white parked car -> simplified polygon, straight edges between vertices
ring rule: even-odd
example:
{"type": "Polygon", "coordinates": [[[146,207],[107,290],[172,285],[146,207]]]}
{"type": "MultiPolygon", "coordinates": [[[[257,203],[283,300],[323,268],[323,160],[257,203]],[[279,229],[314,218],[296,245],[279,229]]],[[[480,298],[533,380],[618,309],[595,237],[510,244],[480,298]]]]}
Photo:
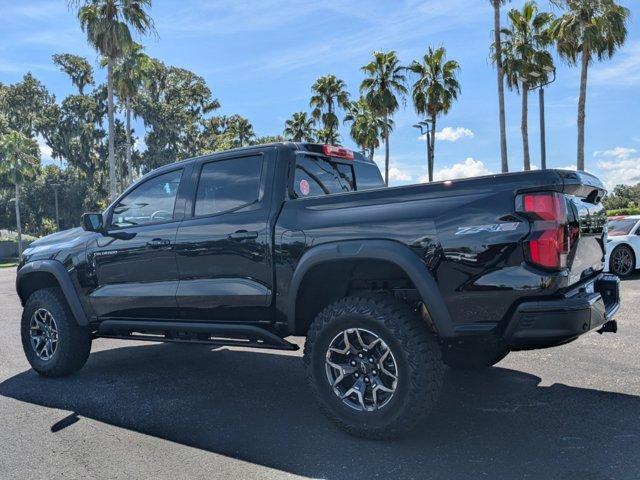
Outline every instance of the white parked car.
{"type": "Polygon", "coordinates": [[[608,223],[608,238],[606,247],[605,268],[609,271],[621,277],[625,277],[633,273],[636,269],[640,268],[639,259],[640,261],[640,215],[635,215],[631,216],[622,216],[610,217],[608,223]]]}

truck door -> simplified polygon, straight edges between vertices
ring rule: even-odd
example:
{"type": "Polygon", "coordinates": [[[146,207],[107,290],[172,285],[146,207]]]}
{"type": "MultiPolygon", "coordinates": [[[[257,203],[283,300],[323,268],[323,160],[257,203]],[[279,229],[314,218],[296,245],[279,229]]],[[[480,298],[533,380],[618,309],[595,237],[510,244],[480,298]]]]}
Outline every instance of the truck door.
{"type": "Polygon", "coordinates": [[[196,187],[191,204],[187,205],[185,218],[178,228],[176,240],[176,256],[179,274],[179,282],[176,299],[182,317],[197,320],[230,320],[247,321],[266,320],[271,303],[273,287],[273,268],[271,252],[271,236],[268,219],[270,215],[270,198],[265,192],[272,181],[275,150],[234,153],[203,161],[195,167],[193,176],[196,187]]]}
{"type": "Polygon", "coordinates": [[[177,228],[182,215],[177,204],[178,192],[184,168],[177,168],[167,172],[160,173],[140,183],[137,187],[120,199],[107,215],[107,232],[87,247],[89,276],[94,279],[95,287],[90,294],[90,301],[99,317],[125,317],[170,318],[175,315],[176,307],[175,293],[178,285],[178,275],[174,247],[177,228]]]}

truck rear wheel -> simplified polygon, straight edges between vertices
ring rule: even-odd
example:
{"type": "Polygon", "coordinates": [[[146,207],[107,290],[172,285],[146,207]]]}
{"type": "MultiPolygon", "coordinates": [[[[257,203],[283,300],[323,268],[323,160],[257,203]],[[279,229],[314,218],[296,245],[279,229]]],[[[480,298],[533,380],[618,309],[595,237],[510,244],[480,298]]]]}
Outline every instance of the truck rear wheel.
{"type": "Polygon", "coordinates": [[[304,352],[304,358],[309,383],[323,412],[334,422],[350,434],[375,439],[394,438],[419,424],[436,403],[441,390],[444,370],[439,346],[416,311],[392,297],[383,295],[347,297],[327,306],[316,318],[309,330],[304,352]]]}
{"type": "Polygon", "coordinates": [[[85,364],[91,350],[91,330],[87,327],[79,326],[72,314],[62,293],[58,288],[49,288],[36,291],[29,297],[25,305],[21,321],[21,337],[24,351],[28,361],[34,370],[42,376],[51,377],[60,377],[68,375],[80,369],[85,364]]]}
{"type": "Polygon", "coordinates": [[[463,370],[478,370],[490,367],[499,362],[507,356],[509,351],[506,346],[499,344],[491,344],[487,345],[459,346],[444,347],[442,354],[444,363],[451,368],[463,370]]]}

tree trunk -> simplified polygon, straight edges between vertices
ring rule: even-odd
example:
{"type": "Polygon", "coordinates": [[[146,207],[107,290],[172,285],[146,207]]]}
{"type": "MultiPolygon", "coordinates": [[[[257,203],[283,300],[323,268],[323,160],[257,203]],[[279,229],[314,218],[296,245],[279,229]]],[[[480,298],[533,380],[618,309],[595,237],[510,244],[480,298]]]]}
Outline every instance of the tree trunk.
{"type": "Polygon", "coordinates": [[[126,116],[126,160],[128,176],[128,184],[131,184],[133,181],[132,158],[132,149],[131,126],[131,116],[130,99],[125,100],[126,116]]]}
{"type": "Polygon", "coordinates": [[[113,87],[113,76],[112,71],[113,67],[113,63],[112,59],[108,59],[108,69],[107,73],[108,79],[107,85],[108,91],[108,129],[109,133],[108,138],[108,151],[109,173],[109,197],[111,202],[114,201],[117,195],[116,178],[115,151],[115,141],[114,137],[115,133],[114,122],[114,110],[113,87]]]}
{"type": "Polygon", "coordinates": [[[388,187],[389,183],[389,158],[390,154],[389,147],[389,137],[388,118],[388,114],[385,110],[384,117],[384,125],[385,147],[385,183],[388,187]]]}
{"type": "Polygon", "coordinates": [[[508,173],[508,161],[506,135],[506,122],[504,92],[504,73],[502,57],[501,39],[500,32],[501,28],[500,23],[500,0],[492,0],[494,11],[494,34],[495,40],[497,76],[498,87],[499,107],[500,140],[501,154],[501,164],[503,173],[508,173]]]}
{"type": "Polygon", "coordinates": [[[327,137],[327,143],[331,143],[330,141],[333,137],[333,106],[331,102],[329,102],[328,105],[328,113],[327,117],[329,121],[327,126],[325,124],[325,129],[326,127],[328,132],[327,137]]]}
{"type": "Polygon", "coordinates": [[[18,255],[21,260],[22,257],[23,246],[22,241],[22,231],[20,214],[19,199],[19,183],[16,182],[15,187],[15,206],[16,222],[18,241],[18,255]]]}
{"type": "Polygon", "coordinates": [[[587,82],[590,53],[587,46],[583,44],[582,58],[579,99],[577,124],[578,128],[577,145],[577,170],[585,170],[584,150],[585,142],[585,128],[587,82]]]}
{"type": "Polygon", "coordinates": [[[429,172],[429,182],[433,182],[434,165],[435,151],[435,144],[436,122],[436,117],[434,114],[431,119],[431,127],[430,138],[431,136],[430,145],[430,149],[429,172]]]}
{"type": "Polygon", "coordinates": [[[522,87],[522,119],[521,128],[523,144],[524,168],[525,171],[529,171],[531,169],[530,160],[529,143],[528,134],[528,99],[529,87],[527,82],[523,82],[522,87]]]}

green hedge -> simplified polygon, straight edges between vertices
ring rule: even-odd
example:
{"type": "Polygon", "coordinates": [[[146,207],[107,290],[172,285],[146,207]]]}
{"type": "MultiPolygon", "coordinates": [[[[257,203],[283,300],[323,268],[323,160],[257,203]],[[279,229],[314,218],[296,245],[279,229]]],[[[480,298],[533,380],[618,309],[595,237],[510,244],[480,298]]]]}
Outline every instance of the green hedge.
{"type": "Polygon", "coordinates": [[[609,216],[630,215],[640,215],[640,208],[634,208],[636,207],[632,208],[624,208],[607,210],[607,215],[609,216]]]}

